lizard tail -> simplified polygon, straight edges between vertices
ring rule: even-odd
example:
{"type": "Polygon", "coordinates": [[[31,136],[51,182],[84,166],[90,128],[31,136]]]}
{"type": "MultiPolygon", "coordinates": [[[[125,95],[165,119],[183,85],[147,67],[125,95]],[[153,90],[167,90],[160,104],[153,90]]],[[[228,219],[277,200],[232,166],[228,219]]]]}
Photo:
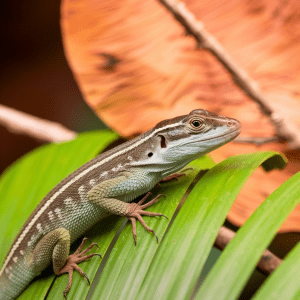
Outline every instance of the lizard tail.
{"type": "Polygon", "coordinates": [[[12,300],[17,298],[29,284],[36,276],[37,275],[29,270],[24,275],[24,270],[21,265],[22,264],[16,264],[12,269],[6,268],[5,270],[1,270],[2,274],[0,276],[0,299],[3,300],[12,300]]]}

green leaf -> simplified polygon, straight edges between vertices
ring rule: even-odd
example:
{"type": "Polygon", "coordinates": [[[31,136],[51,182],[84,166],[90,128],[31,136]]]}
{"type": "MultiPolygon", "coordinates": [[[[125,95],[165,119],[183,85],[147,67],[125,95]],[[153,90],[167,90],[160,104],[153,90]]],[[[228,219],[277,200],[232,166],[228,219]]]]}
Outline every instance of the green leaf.
{"type": "MultiPolygon", "coordinates": [[[[113,141],[117,139],[117,135],[106,129],[105,131],[81,134],[74,140],[69,142],[58,144],[50,144],[39,148],[26,155],[17,161],[2,174],[0,181],[0,198],[1,208],[0,223],[1,227],[0,236],[0,262],[3,263],[5,255],[18,232],[36,206],[49,191],[64,178],[83,164],[94,157],[113,141]]],[[[43,299],[52,281],[54,276],[46,276],[34,281],[18,299],[28,299],[34,295],[35,299],[43,299]]],[[[107,238],[106,248],[115,233],[111,232],[107,238]]]]}
{"type": "MultiPolygon", "coordinates": [[[[262,254],[275,235],[280,226],[290,213],[300,201],[300,171],[283,184],[267,198],[245,223],[225,249],[205,280],[198,293],[196,299],[234,299],[238,296],[262,254]]],[[[288,299],[284,297],[280,299],[288,299]]],[[[269,299],[268,297],[263,299],[269,299]]]]}
{"type": "MultiPolygon", "coordinates": [[[[272,167],[284,167],[284,160],[281,156],[271,150],[270,152],[260,152],[230,157],[213,168],[199,181],[188,197],[183,206],[159,247],[147,273],[145,278],[139,279],[142,281],[141,288],[136,299],[186,299],[191,295],[192,289],[201,271],[211,249],[220,227],[223,223],[232,204],[243,185],[247,179],[259,165],[266,163],[270,170],[270,165],[267,160],[271,158],[275,163],[272,167]],[[275,156],[279,157],[276,159],[272,158],[275,156]]],[[[214,298],[205,297],[201,299],[216,299],[214,298]]]]}
{"type": "Polygon", "coordinates": [[[300,274],[300,242],[287,256],[281,264],[274,273],[272,273],[268,279],[258,291],[256,295],[251,299],[256,300],[266,300],[264,299],[273,300],[296,300],[300,299],[300,286],[299,282],[300,274]]]}

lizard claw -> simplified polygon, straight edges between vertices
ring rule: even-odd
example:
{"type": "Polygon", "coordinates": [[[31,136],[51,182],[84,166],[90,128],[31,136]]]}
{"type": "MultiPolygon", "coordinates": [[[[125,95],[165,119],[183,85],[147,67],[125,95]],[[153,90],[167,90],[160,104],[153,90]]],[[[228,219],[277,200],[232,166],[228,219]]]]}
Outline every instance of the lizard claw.
{"type": "Polygon", "coordinates": [[[183,169],[181,172],[172,174],[162,179],[158,184],[160,187],[160,183],[167,182],[175,179],[177,181],[179,180],[177,179],[183,176],[187,176],[185,175],[187,174],[183,173],[189,170],[195,170],[191,167],[190,167],[183,169]]]}
{"type": "Polygon", "coordinates": [[[145,222],[142,217],[142,215],[151,216],[162,216],[168,219],[167,216],[164,215],[160,213],[149,212],[143,210],[158,201],[158,200],[161,196],[165,197],[164,195],[160,194],[146,204],[142,205],[147,198],[151,195],[151,192],[149,192],[137,203],[133,203],[129,204],[128,208],[127,208],[125,216],[131,221],[132,225],[133,238],[134,240],[135,246],[136,244],[136,236],[137,238],[136,229],[136,219],[138,219],[144,228],[148,231],[154,234],[158,243],[159,242],[158,237],[154,231],[153,229],[149,228],[145,222]]]}
{"type": "Polygon", "coordinates": [[[98,244],[94,243],[91,244],[91,245],[81,252],[80,252],[82,249],[86,240],[88,240],[88,238],[83,238],[83,239],[80,245],[77,249],[73,254],[69,256],[66,263],[61,270],[60,270],[58,275],[65,273],[69,273],[69,280],[67,285],[63,293],[64,298],[67,299],[67,294],[71,287],[72,283],[72,278],[74,269],[80,273],[87,281],[90,286],[90,281],[87,275],[81,270],[77,264],[90,258],[96,255],[102,257],[99,253],[94,253],[86,255],[94,246],[98,246],[96,247],[99,248],[98,244]]]}

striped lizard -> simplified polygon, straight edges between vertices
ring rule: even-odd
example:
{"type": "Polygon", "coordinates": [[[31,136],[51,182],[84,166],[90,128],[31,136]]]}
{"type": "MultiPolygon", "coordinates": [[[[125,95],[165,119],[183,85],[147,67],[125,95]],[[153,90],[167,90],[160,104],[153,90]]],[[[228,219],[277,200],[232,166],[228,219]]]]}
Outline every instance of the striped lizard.
{"type": "Polygon", "coordinates": [[[159,181],[174,177],[174,173],[180,170],[191,161],[217,148],[234,139],[240,132],[240,124],[237,120],[217,115],[202,109],[193,110],[190,114],[159,122],[154,128],[139,136],[98,156],[85,164],[65,178],[47,194],[30,216],[15,239],[6,257],[0,272],[0,300],[16,299],[33,279],[52,263],[55,275],[69,273],[69,281],[66,288],[63,292],[65,299],[71,286],[73,270],[77,270],[80,274],[88,279],[84,273],[77,264],[98,254],[87,254],[95,244],[92,244],[83,251],[85,237],[76,252],[70,255],[70,245],[90,228],[109,214],[114,214],[126,217],[131,221],[134,241],[136,244],[136,219],[140,222],[145,229],[156,235],[154,231],[147,226],[142,216],[164,216],[159,213],[155,213],[143,210],[158,201],[159,195],[146,204],[143,204],[149,193],[138,203],[129,203],[134,199],[152,189],[159,181]]]}

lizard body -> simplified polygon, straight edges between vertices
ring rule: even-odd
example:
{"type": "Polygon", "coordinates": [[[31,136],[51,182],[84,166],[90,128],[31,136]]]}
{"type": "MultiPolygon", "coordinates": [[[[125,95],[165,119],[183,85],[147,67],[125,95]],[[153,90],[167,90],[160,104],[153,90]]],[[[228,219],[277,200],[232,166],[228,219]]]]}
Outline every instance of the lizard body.
{"type": "Polygon", "coordinates": [[[163,215],[142,210],[154,203],[158,197],[144,205],[129,202],[150,190],[160,181],[173,173],[178,171],[191,161],[219,147],[233,139],[240,133],[240,123],[236,120],[216,115],[205,110],[195,110],[189,114],[160,122],[152,129],[136,138],[98,156],[82,166],[63,180],[47,194],[30,216],[15,239],[6,257],[0,273],[0,300],[6,300],[15,299],[37,275],[38,275],[52,262],[55,274],[69,273],[69,283],[64,292],[65,298],[71,285],[73,268],[79,271],[81,275],[86,276],[76,264],[96,254],[81,256],[90,250],[93,244],[80,253],[83,243],[73,255],[69,255],[70,245],[86,231],[102,219],[110,214],[114,214],[127,217],[132,222],[134,239],[136,242],[136,233],[135,222],[137,218],[147,230],[153,232],[144,222],[140,215],[159,216],[163,215]]]}

